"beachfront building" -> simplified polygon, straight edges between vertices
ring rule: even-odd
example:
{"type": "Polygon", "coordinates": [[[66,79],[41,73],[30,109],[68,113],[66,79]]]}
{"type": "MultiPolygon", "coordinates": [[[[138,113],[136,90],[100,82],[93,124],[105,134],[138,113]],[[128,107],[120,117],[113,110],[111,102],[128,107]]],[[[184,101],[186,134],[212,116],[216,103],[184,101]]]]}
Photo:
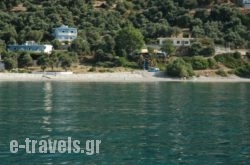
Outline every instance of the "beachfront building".
{"type": "Polygon", "coordinates": [[[33,41],[26,41],[25,44],[17,45],[18,44],[9,45],[7,46],[7,50],[10,51],[23,51],[35,53],[44,53],[48,54],[52,53],[53,47],[52,45],[47,45],[49,44],[42,45],[38,44],[33,41]]]}
{"type": "Polygon", "coordinates": [[[191,37],[191,33],[189,29],[185,28],[184,29],[183,28],[179,34],[174,34],[170,37],[164,37],[158,38],[159,44],[160,46],[164,44],[167,40],[170,40],[173,44],[173,46],[178,47],[189,47],[191,45],[191,41],[195,39],[191,37]]]}
{"type": "Polygon", "coordinates": [[[61,42],[67,41],[70,42],[77,38],[77,28],[74,28],[64,25],[61,26],[53,29],[53,35],[55,38],[57,40],[61,42]]]}
{"type": "Polygon", "coordinates": [[[1,60],[0,63],[0,70],[5,70],[5,65],[1,60]]]}
{"type": "Polygon", "coordinates": [[[1,54],[0,55],[0,70],[5,70],[5,65],[2,59],[1,54]]]}
{"type": "Polygon", "coordinates": [[[165,41],[166,42],[168,40],[172,41],[172,42],[175,47],[186,46],[190,46],[191,44],[191,40],[194,38],[176,38],[170,37],[167,37],[163,38],[158,38],[159,42],[159,45],[163,45],[165,41]]]}
{"type": "Polygon", "coordinates": [[[250,9],[250,0],[242,0],[242,4],[244,8],[246,8],[250,9]]]}

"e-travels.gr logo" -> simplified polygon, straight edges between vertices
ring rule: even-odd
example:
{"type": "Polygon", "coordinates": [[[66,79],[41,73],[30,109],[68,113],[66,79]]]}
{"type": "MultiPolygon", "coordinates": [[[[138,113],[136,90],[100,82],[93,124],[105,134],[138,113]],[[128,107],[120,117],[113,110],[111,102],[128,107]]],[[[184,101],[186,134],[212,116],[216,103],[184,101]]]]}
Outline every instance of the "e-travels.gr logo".
{"type": "Polygon", "coordinates": [[[25,149],[27,153],[31,154],[36,153],[49,153],[53,154],[57,152],[60,153],[80,153],[88,155],[99,154],[99,147],[101,143],[101,140],[87,140],[85,143],[85,147],[81,149],[80,144],[81,144],[80,140],[73,140],[73,142],[71,137],[67,137],[69,138],[66,140],[31,140],[28,138],[25,139],[25,144],[23,145],[19,145],[18,141],[14,140],[10,141],[10,152],[12,153],[16,153],[21,149],[25,149]]]}

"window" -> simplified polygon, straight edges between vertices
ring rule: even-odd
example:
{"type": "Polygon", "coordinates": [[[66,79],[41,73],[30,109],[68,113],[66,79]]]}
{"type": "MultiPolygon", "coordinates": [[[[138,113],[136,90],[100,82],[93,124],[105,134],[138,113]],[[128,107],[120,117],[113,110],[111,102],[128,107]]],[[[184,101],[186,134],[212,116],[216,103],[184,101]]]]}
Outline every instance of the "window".
{"type": "Polygon", "coordinates": [[[180,41],[175,42],[178,44],[180,44],[180,41]]]}
{"type": "Polygon", "coordinates": [[[187,41],[185,41],[185,45],[188,45],[190,43],[187,41]]]}

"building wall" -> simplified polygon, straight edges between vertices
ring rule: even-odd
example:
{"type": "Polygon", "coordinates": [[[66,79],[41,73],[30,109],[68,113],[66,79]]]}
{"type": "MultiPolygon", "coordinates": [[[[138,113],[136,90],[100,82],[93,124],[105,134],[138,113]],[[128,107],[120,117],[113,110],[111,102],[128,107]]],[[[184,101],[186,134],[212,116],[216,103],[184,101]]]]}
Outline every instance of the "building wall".
{"type": "Polygon", "coordinates": [[[35,43],[30,44],[29,42],[24,43],[26,44],[20,45],[8,45],[8,51],[24,51],[38,53],[45,53],[49,54],[52,53],[53,47],[52,45],[43,45],[33,44],[35,43]]]}
{"type": "Polygon", "coordinates": [[[243,0],[243,3],[246,4],[250,4],[250,0],[243,0]]]}
{"type": "Polygon", "coordinates": [[[250,0],[242,0],[242,3],[245,8],[250,8],[250,0]]]}
{"type": "Polygon", "coordinates": [[[4,63],[0,61],[0,70],[5,70],[5,64],[4,63]]]}
{"type": "Polygon", "coordinates": [[[193,38],[159,38],[159,45],[161,45],[165,42],[163,41],[170,40],[172,41],[174,46],[178,47],[179,46],[190,46],[191,44],[191,39],[193,38]]]}
{"type": "Polygon", "coordinates": [[[51,45],[43,45],[45,46],[44,53],[51,54],[53,50],[53,46],[51,45]]]}
{"type": "Polygon", "coordinates": [[[62,26],[54,29],[53,34],[55,38],[56,39],[60,41],[71,41],[77,38],[77,29],[75,28],[73,28],[63,25],[62,26]]]}
{"type": "Polygon", "coordinates": [[[190,39],[177,39],[179,38],[173,40],[173,45],[176,46],[190,46],[190,39]]]}

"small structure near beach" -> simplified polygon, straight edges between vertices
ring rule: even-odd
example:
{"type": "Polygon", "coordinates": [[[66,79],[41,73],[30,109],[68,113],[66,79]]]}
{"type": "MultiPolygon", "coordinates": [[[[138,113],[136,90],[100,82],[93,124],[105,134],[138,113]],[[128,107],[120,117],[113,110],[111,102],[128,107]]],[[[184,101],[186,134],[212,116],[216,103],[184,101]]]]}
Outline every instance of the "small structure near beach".
{"type": "Polygon", "coordinates": [[[5,65],[2,59],[1,54],[0,55],[0,70],[5,70],[5,65]]]}
{"type": "Polygon", "coordinates": [[[51,54],[53,49],[53,46],[48,44],[42,45],[38,44],[33,41],[26,41],[25,44],[17,45],[19,44],[8,45],[7,48],[8,51],[22,51],[36,53],[42,53],[51,54]]]}
{"type": "Polygon", "coordinates": [[[172,42],[173,46],[178,47],[189,47],[191,45],[191,41],[195,39],[191,37],[191,31],[190,33],[189,29],[182,29],[182,32],[179,34],[172,35],[171,37],[160,37],[158,38],[159,44],[160,46],[164,44],[164,42],[166,42],[168,40],[172,42]]]}
{"type": "Polygon", "coordinates": [[[242,0],[242,4],[244,8],[250,9],[250,0],[242,0]]]}

